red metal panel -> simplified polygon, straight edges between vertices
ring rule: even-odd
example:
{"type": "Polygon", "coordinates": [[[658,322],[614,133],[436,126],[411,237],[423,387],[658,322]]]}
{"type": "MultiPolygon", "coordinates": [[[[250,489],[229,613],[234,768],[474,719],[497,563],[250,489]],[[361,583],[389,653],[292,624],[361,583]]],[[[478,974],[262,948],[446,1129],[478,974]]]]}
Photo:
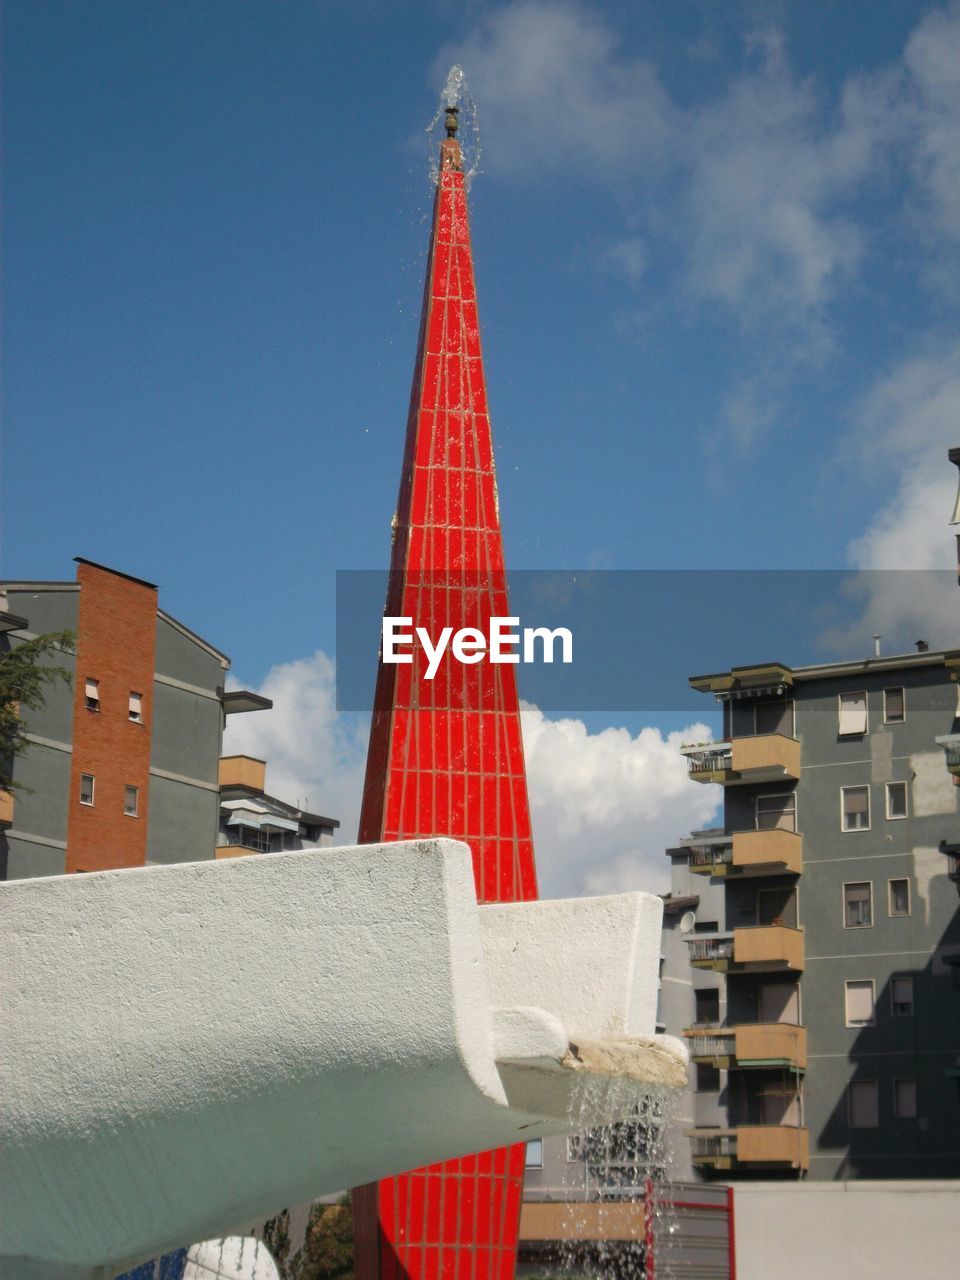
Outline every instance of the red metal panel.
{"type": "MultiPolygon", "coordinates": [[[[412,617],[435,638],[441,627],[485,626],[489,617],[509,615],[491,435],[484,382],[465,189],[458,142],[449,138],[443,145],[392,557],[387,614],[412,617]]],[[[415,647],[413,665],[379,667],[360,825],[362,843],[444,835],[465,840],[471,847],[479,902],[534,899],[537,889],[514,666],[502,664],[461,665],[446,657],[432,682],[425,679],[426,656],[415,647]]],[[[356,1276],[365,1280],[513,1280],[526,1148],[520,1144],[405,1174],[355,1192],[356,1276]]]]}

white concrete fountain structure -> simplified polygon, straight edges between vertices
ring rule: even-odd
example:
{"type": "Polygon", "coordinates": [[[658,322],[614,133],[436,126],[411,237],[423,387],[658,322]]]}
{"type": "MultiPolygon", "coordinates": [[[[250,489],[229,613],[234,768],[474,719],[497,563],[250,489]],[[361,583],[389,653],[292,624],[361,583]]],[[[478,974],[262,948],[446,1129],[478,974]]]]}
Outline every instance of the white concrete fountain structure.
{"type": "Polygon", "coordinates": [[[648,894],[477,907],[468,846],[440,839],[8,882],[0,886],[0,1278],[111,1276],[130,1264],[326,1193],[446,1158],[626,1116],[651,1084],[683,1082],[686,1052],[675,1039],[654,1036],[661,923],[661,900],[648,894]]]}

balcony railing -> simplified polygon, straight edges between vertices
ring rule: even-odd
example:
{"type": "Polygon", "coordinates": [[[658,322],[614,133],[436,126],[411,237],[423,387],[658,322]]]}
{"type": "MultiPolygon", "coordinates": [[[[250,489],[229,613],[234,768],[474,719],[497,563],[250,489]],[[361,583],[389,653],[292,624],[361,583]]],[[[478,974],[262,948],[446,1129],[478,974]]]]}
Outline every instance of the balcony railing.
{"type": "Polygon", "coordinates": [[[691,949],[690,958],[692,964],[711,964],[722,961],[729,961],[733,959],[734,951],[734,940],[732,935],[688,938],[687,942],[691,949]]]}
{"type": "Polygon", "coordinates": [[[697,871],[724,866],[731,863],[733,855],[733,847],[731,841],[705,846],[691,848],[689,864],[692,870],[697,871]]]}
{"type": "Polygon", "coordinates": [[[683,1033],[688,1042],[691,1060],[732,1059],[735,1055],[735,1031],[702,1030],[694,1028],[683,1033]]]}
{"type": "Polygon", "coordinates": [[[732,770],[732,748],[730,742],[717,742],[719,743],[699,744],[681,747],[681,753],[688,759],[688,769],[691,776],[722,772],[732,770]]]}
{"type": "Polygon", "coordinates": [[[693,1163],[712,1163],[716,1161],[735,1159],[737,1151],[737,1131],[733,1129],[725,1130],[695,1130],[690,1134],[693,1163]]]}

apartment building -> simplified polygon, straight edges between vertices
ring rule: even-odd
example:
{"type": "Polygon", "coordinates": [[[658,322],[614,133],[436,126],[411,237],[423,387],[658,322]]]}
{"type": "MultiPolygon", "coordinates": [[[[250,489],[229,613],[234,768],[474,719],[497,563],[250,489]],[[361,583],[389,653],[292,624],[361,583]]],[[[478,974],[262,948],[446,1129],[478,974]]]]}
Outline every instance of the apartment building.
{"type": "Polygon", "coordinates": [[[958,790],[945,765],[942,738],[957,732],[959,652],[926,652],[792,669],[775,662],[696,677],[690,683],[723,704],[723,741],[685,746],[691,779],[723,786],[723,826],[668,851],[675,870],[722,891],[707,907],[704,898],[685,922],[693,1017],[685,1032],[695,1068],[691,1160],[702,1177],[937,1178],[960,1176],[960,1001],[957,996],[960,920],[944,853],[960,841],[958,790]]]}
{"type": "Polygon", "coordinates": [[[220,816],[215,857],[221,858],[258,853],[275,853],[330,846],[340,822],[288,802],[266,793],[266,761],[250,756],[240,754],[222,757],[219,762],[220,816]]]}
{"type": "Polygon", "coordinates": [[[20,581],[0,584],[1,646],[8,648],[35,635],[71,629],[76,650],[58,652],[48,660],[69,670],[71,683],[48,683],[44,705],[27,716],[29,748],[15,760],[14,780],[20,787],[5,799],[0,815],[0,878],[9,879],[214,858],[220,818],[219,758],[226,715],[271,707],[270,700],[249,692],[223,690],[229,658],[159,607],[156,585],[78,557],[76,582],[20,581]]]}

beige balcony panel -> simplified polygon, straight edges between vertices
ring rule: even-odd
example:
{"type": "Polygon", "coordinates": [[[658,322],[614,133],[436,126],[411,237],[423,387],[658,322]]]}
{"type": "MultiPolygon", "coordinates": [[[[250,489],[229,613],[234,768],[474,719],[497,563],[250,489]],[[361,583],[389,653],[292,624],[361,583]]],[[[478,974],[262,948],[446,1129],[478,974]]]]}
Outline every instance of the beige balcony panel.
{"type": "Polygon", "coordinates": [[[768,866],[773,874],[785,871],[795,874],[802,873],[803,853],[803,838],[801,834],[780,828],[766,830],[735,832],[732,838],[733,849],[731,866],[737,868],[742,868],[744,873],[762,874],[768,866]]]}
{"type": "Polygon", "coordinates": [[[743,782],[798,780],[800,775],[800,743],[798,739],[779,734],[767,734],[732,739],[732,770],[741,777],[736,780],[743,782]]]}
{"type": "Polygon", "coordinates": [[[806,1170],[809,1164],[809,1136],[808,1129],[788,1126],[742,1126],[737,1129],[737,1146],[736,1159],[739,1164],[778,1164],[806,1170]]]}
{"type": "Polygon", "coordinates": [[[255,791],[264,791],[266,764],[263,760],[245,755],[233,755],[219,758],[219,783],[220,787],[233,786],[247,787],[255,791]]]}
{"type": "Polygon", "coordinates": [[[14,816],[14,797],[10,792],[0,790],[0,827],[7,827],[12,825],[14,816]]]}
{"type": "Polygon", "coordinates": [[[738,1063],[784,1061],[800,1068],[806,1068],[806,1028],[784,1023],[762,1023],[736,1026],[735,1031],[735,1056],[738,1063]]]}
{"type": "Polygon", "coordinates": [[[547,1241],[571,1239],[586,1241],[619,1240],[636,1240],[644,1238],[646,1227],[644,1205],[641,1199],[630,1203],[615,1203],[527,1202],[522,1205],[519,1238],[525,1241],[547,1241]]]}
{"type": "Polygon", "coordinates": [[[734,929],[733,961],[736,966],[748,965],[773,971],[783,969],[800,973],[804,967],[803,931],[781,925],[758,926],[734,929]]]}

